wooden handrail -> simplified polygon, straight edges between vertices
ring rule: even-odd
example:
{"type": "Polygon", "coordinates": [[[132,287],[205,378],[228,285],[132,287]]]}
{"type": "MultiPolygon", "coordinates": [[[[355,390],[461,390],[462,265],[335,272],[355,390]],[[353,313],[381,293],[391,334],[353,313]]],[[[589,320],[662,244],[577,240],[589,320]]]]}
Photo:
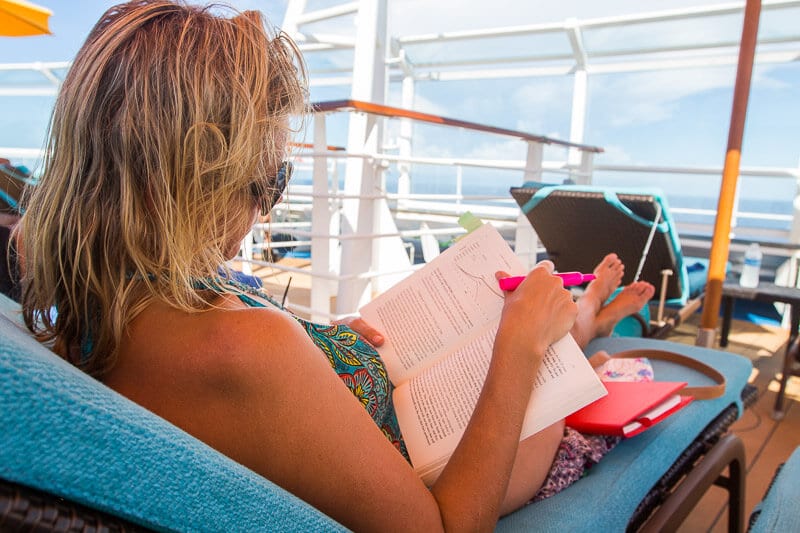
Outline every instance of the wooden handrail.
{"type": "Polygon", "coordinates": [[[400,118],[406,118],[418,121],[467,129],[477,131],[514,137],[528,141],[557,145],[569,148],[576,148],[582,151],[598,153],[604,152],[603,148],[560,140],[538,135],[466,121],[390,106],[349,99],[311,103],[311,112],[331,112],[349,110],[389,117],[400,118]]]}
{"type": "MultiPolygon", "coordinates": [[[[314,147],[313,143],[297,142],[290,141],[289,144],[292,147],[298,148],[313,149],[314,147]]],[[[325,150],[332,151],[344,151],[347,149],[344,147],[331,145],[327,145],[325,150]]]]}

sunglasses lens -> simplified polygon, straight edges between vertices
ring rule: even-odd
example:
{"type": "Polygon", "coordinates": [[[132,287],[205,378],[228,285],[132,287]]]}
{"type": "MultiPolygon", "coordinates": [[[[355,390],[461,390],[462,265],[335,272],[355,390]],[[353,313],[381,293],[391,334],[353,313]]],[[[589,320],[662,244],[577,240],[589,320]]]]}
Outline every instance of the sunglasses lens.
{"type": "Polygon", "coordinates": [[[283,191],[285,188],[293,173],[293,163],[288,161],[284,161],[280,167],[277,174],[276,181],[277,188],[283,191]]]}
{"type": "Polygon", "coordinates": [[[258,186],[253,184],[253,195],[260,199],[261,207],[261,215],[266,216],[275,205],[280,202],[289,180],[293,173],[293,164],[285,160],[279,168],[275,178],[275,186],[266,194],[260,192],[258,186]]]}

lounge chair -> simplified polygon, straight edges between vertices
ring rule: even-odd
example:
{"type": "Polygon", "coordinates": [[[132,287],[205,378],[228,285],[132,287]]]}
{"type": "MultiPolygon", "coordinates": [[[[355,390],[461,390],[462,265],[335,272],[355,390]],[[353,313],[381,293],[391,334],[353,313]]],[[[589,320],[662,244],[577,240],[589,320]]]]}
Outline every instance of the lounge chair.
{"type": "Polygon", "coordinates": [[[11,214],[19,214],[21,211],[20,202],[23,191],[31,177],[30,171],[25,166],[12,166],[8,159],[0,158],[0,213],[11,214]]]}
{"type": "Polygon", "coordinates": [[[707,275],[707,259],[687,259],[682,254],[680,241],[665,198],[660,190],[649,188],[632,188],[618,189],[581,185],[552,185],[536,182],[528,182],[519,187],[512,187],[510,192],[529,221],[558,270],[590,272],[607,253],[615,252],[627,267],[622,282],[625,286],[636,279],[648,281],[656,287],[655,301],[660,302],[660,309],[650,312],[656,327],[645,328],[644,336],[662,337],[700,306],[707,275]],[[666,277],[664,271],[672,272],[666,277]]]}
{"type": "Polygon", "coordinates": [[[800,447],[797,447],[785,463],[779,466],[761,502],[757,504],[750,516],[748,533],[777,532],[795,532],[800,531],[800,510],[797,505],[800,500],[800,485],[797,480],[800,476],[800,447]]]}
{"type": "Polygon", "coordinates": [[[20,294],[20,290],[18,281],[19,275],[17,269],[14,249],[10,246],[12,229],[8,226],[0,225],[0,293],[5,295],[19,302],[20,294]]]}
{"type": "MultiPolygon", "coordinates": [[[[339,524],[291,494],[226,457],[157,416],[130,401],[70,365],[36,342],[19,321],[19,305],[0,295],[0,511],[0,530],[15,530],[37,524],[47,531],[73,522],[114,528],[186,531],[343,531],[339,524]]],[[[741,514],[743,448],[737,437],[723,434],[742,409],[741,395],[752,367],[747,359],[735,355],[650,339],[608,339],[595,341],[589,348],[611,351],[639,347],[671,349],[699,358],[716,367],[728,380],[725,396],[713,400],[695,401],[677,415],[618,446],[574,486],[552,498],[527,507],[499,521],[498,530],[616,531],[660,526],[669,514],[679,521],[714,480],[730,465],[732,480],[728,483],[736,521],[741,514]],[[675,485],[689,469],[686,479],[675,485]]],[[[692,383],[704,380],[686,369],[655,362],[659,379],[687,379],[692,383]]]]}

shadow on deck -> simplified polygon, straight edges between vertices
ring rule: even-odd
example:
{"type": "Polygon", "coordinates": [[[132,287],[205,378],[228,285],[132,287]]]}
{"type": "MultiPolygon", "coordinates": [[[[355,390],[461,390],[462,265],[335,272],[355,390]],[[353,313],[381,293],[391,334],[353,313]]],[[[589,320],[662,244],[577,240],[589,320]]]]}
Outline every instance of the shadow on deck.
{"type": "MultiPolygon", "coordinates": [[[[775,402],[784,355],[788,339],[788,330],[779,327],[734,320],[726,351],[746,356],[753,361],[754,369],[750,381],[759,391],[758,400],[730,429],[743,440],[746,449],[747,471],[745,510],[746,521],[757,502],[762,499],[778,465],[785,461],[800,443],[800,378],[793,377],[789,380],[784,401],[785,417],[779,421],[773,420],[772,412],[775,402]]],[[[713,532],[727,532],[727,493],[721,488],[714,486],[703,497],[678,531],[685,533],[704,531],[713,532]]],[[[700,318],[699,314],[693,316],[673,332],[667,340],[694,345],[700,318]]]]}

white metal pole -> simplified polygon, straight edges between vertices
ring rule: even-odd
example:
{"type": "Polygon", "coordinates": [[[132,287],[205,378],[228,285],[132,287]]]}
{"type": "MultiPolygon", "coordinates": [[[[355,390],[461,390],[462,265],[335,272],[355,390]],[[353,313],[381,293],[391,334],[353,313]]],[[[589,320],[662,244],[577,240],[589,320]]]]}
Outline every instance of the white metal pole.
{"type": "MultiPolygon", "coordinates": [[[[515,253],[529,270],[536,264],[538,247],[538,236],[524,213],[520,212],[517,218],[515,234],[515,253]]],[[[527,154],[523,181],[527,182],[530,181],[536,182],[541,181],[542,177],[543,161],[543,144],[538,142],[528,142],[527,154]]]]}
{"type": "MultiPolygon", "coordinates": [[[[312,200],[311,233],[311,248],[312,270],[310,300],[310,306],[312,310],[311,321],[324,321],[327,317],[322,313],[330,313],[331,308],[330,299],[335,292],[335,282],[323,276],[335,271],[339,264],[333,266],[334,251],[339,242],[334,239],[326,237],[326,235],[334,236],[339,234],[339,222],[329,199],[325,197],[329,193],[328,158],[319,155],[313,159],[312,180],[312,191],[314,196],[312,200]]],[[[326,118],[324,113],[317,113],[314,117],[314,137],[313,141],[315,153],[322,153],[327,150],[326,118]]]]}
{"type": "MultiPolygon", "coordinates": [[[[360,0],[356,20],[357,32],[354,53],[353,80],[351,93],[352,99],[382,104],[385,100],[386,76],[386,0],[360,0]]],[[[368,234],[380,232],[378,226],[380,219],[376,214],[376,199],[347,198],[343,201],[342,220],[342,233],[347,234],[368,234]]],[[[349,116],[348,153],[377,153],[381,144],[382,134],[381,121],[374,116],[362,113],[354,113],[349,116]]],[[[346,195],[357,195],[372,196],[378,189],[373,161],[359,158],[348,158],[346,168],[344,191],[346,195]]],[[[345,281],[340,282],[337,297],[336,310],[338,314],[353,313],[371,298],[371,284],[369,280],[349,276],[345,281]]],[[[342,242],[341,272],[344,277],[372,270],[375,256],[375,246],[348,240],[342,242]]]]}
{"type": "Polygon", "coordinates": [[[305,9],[306,5],[306,0],[289,0],[287,6],[281,28],[284,31],[293,38],[296,39],[299,37],[299,28],[298,21],[305,9]]]}
{"type": "MultiPolygon", "coordinates": [[[[413,122],[410,119],[404,118],[400,120],[400,128],[398,142],[398,150],[401,157],[411,157],[412,151],[413,122]]],[[[401,196],[410,194],[411,190],[411,164],[408,162],[399,162],[398,167],[399,174],[398,181],[398,193],[399,197],[397,203],[399,209],[405,203],[401,196]]],[[[401,96],[402,100],[402,107],[409,109],[413,109],[414,105],[414,99],[415,83],[413,74],[410,70],[403,76],[401,96]]]]}

